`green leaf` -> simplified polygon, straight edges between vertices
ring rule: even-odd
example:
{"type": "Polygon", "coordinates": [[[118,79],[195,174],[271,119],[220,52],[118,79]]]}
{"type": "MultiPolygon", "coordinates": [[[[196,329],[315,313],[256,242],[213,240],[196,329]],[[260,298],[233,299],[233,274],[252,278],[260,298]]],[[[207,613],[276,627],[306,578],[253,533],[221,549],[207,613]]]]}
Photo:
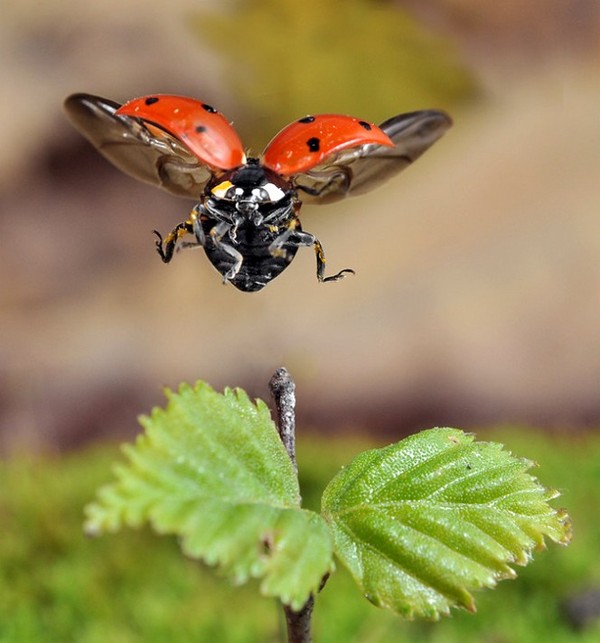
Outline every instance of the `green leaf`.
{"type": "Polygon", "coordinates": [[[155,408],[150,417],[140,419],[145,431],[134,444],[123,446],[129,463],[116,468],[117,481],[100,489],[97,500],[86,508],[86,533],[114,532],[124,526],[138,527],[148,521],[158,533],[180,535],[184,551],[190,556],[218,566],[233,582],[242,583],[252,577],[262,578],[261,589],[264,595],[277,597],[297,610],[319,586],[322,578],[332,567],[332,540],[327,524],[319,515],[301,509],[298,484],[292,464],[280,440],[266,405],[259,400],[254,404],[243,391],[226,389],[223,396],[201,381],[193,388],[185,385],[176,393],[167,391],[168,404],[166,409],[155,408]]]}
{"type": "Polygon", "coordinates": [[[382,449],[364,452],[339,472],[326,489],[322,502],[323,515],[333,528],[336,553],[351,572],[367,598],[377,605],[389,608],[405,616],[437,618],[456,605],[475,611],[471,590],[495,585],[498,580],[517,576],[509,564],[527,564],[534,549],[544,547],[544,536],[566,545],[570,538],[570,523],[566,513],[553,509],[547,502],[559,494],[545,489],[527,472],[534,463],[513,456],[499,444],[474,441],[473,437],[458,430],[445,428],[425,431],[382,449]]]}

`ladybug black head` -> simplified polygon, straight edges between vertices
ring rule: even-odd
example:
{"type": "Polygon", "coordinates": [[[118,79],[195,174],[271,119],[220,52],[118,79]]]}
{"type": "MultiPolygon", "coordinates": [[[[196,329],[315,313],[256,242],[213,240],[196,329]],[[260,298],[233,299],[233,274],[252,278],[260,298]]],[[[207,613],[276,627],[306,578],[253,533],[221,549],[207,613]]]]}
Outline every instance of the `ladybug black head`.
{"type": "Polygon", "coordinates": [[[276,173],[260,164],[257,160],[251,159],[248,163],[215,177],[207,186],[205,193],[206,197],[204,204],[211,216],[217,219],[241,225],[243,221],[249,221],[255,226],[260,226],[266,221],[271,223],[277,219],[287,217],[293,211],[295,194],[292,184],[276,173]]]}
{"type": "Polygon", "coordinates": [[[239,210],[243,210],[248,208],[253,209],[257,206],[264,204],[272,204],[281,202],[286,198],[291,198],[292,187],[290,183],[279,175],[259,164],[256,159],[249,159],[248,163],[226,173],[222,174],[207,186],[207,191],[210,196],[217,199],[236,203],[239,210]]]}

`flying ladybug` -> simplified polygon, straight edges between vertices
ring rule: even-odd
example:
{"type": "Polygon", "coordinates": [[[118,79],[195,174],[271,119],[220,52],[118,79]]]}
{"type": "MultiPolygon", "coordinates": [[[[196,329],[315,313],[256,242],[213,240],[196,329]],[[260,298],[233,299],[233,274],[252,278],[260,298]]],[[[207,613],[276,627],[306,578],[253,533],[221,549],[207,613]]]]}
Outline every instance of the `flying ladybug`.
{"type": "Polygon", "coordinates": [[[160,187],[175,195],[197,200],[187,220],[177,225],[165,238],[157,231],[156,248],[163,262],[169,263],[177,249],[200,245],[223,279],[244,292],[258,291],[281,273],[290,263],[301,246],[314,247],[318,282],[338,281],[353,270],[348,268],[326,277],[324,248],[314,235],[302,229],[299,214],[302,203],[322,204],[367,192],[411,164],[451,127],[452,121],[443,111],[425,110],[397,115],[378,125],[350,116],[325,114],[303,117],[284,128],[271,140],[260,157],[247,157],[238,135],[228,120],[209,104],[188,97],[158,94],[137,98],[123,104],[88,94],[73,94],[65,100],[65,109],[73,125],[114,165],[131,176],[160,187]]]}

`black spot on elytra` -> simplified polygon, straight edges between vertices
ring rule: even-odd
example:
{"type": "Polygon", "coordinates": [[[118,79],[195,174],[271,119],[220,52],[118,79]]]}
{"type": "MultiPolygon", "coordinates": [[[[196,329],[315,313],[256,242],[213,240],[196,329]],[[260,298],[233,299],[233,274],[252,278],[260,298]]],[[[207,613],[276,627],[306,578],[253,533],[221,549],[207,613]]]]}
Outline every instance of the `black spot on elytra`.
{"type": "Polygon", "coordinates": [[[204,109],[205,110],[210,113],[216,113],[217,111],[215,108],[207,104],[203,104],[202,106],[204,109]]]}
{"type": "Polygon", "coordinates": [[[306,142],[310,152],[315,152],[319,151],[320,147],[320,139],[316,137],[310,137],[306,142]]]}
{"type": "Polygon", "coordinates": [[[196,134],[197,133],[202,133],[206,132],[207,128],[206,127],[202,125],[199,125],[195,127],[196,134]]]}
{"type": "Polygon", "coordinates": [[[145,104],[149,106],[150,105],[157,103],[159,100],[159,98],[157,97],[149,97],[145,99],[145,104]]]}
{"type": "Polygon", "coordinates": [[[357,123],[366,130],[368,131],[372,129],[372,127],[370,123],[361,120],[357,123]]]}
{"type": "Polygon", "coordinates": [[[310,115],[307,116],[302,118],[297,121],[300,123],[311,123],[315,121],[315,117],[310,115]]]}

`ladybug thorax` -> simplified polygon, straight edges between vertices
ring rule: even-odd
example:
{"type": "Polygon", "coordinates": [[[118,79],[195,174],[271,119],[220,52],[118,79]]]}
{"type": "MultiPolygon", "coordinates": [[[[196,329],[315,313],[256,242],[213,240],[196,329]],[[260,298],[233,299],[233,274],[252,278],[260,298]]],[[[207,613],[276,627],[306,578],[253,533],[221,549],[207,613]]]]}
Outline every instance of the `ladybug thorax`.
{"type": "Polygon", "coordinates": [[[207,187],[205,193],[206,197],[205,206],[212,215],[219,219],[234,222],[239,225],[243,219],[259,225],[292,210],[292,202],[294,191],[291,183],[272,171],[259,164],[258,160],[249,158],[248,163],[214,178],[207,187]]]}

